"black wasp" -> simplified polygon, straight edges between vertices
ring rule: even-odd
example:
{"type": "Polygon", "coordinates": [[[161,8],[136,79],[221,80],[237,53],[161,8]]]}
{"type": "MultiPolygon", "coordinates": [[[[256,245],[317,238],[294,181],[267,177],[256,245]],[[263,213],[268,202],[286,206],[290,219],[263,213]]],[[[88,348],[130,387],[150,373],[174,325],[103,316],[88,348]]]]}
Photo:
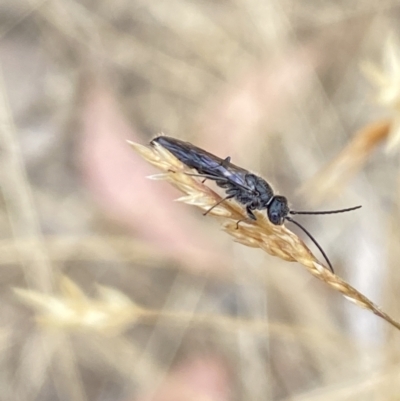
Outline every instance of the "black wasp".
{"type": "Polygon", "coordinates": [[[310,233],[301,225],[292,219],[289,215],[303,214],[329,214],[340,213],[354,210],[360,208],[360,206],[337,210],[309,212],[305,211],[294,211],[289,208],[287,199],[283,196],[275,195],[270,185],[262,178],[244,169],[233,164],[230,157],[222,159],[208,152],[189,143],[173,138],[165,136],[159,136],[152,140],[151,144],[157,143],[166,149],[189,168],[194,169],[199,173],[193,175],[214,181],[217,185],[225,190],[226,196],[210,208],[205,214],[209,212],[215,207],[226,200],[233,199],[245,206],[249,219],[257,220],[253,210],[267,210],[267,216],[271,223],[275,225],[282,225],[286,219],[293,223],[303,230],[318,248],[325,259],[331,271],[334,272],[333,268],[327,256],[321,247],[310,233]]]}

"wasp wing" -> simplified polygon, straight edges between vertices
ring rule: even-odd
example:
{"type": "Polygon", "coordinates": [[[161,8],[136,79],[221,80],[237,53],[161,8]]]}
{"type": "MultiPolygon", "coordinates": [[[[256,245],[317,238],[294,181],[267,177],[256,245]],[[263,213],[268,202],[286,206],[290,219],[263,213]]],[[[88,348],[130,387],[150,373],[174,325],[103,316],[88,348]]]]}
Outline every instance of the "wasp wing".
{"type": "Polygon", "coordinates": [[[184,164],[190,168],[197,170],[199,174],[203,174],[208,176],[207,179],[220,180],[224,179],[229,183],[238,186],[245,190],[249,191],[253,190],[246,184],[245,176],[250,173],[246,170],[235,165],[228,160],[230,159],[222,159],[208,152],[189,143],[173,138],[165,136],[159,136],[152,140],[151,143],[157,143],[165,148],[184,164]]]}

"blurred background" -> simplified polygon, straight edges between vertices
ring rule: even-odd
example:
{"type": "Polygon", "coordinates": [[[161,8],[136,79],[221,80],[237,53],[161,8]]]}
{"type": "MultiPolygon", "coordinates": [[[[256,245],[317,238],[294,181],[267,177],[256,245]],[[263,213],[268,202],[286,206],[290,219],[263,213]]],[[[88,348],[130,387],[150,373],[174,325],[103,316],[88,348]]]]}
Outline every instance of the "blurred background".
{"type": "MultiPolygon", "coordinates": [[[[134,400],[145,401],[216,400],[394,400],[400,397],[400,333],[378,317],[352,304],[297,265],[233,242],[214,219],[203,217],[199,209],[172,201],[181,195],[166,183],[145,179],[156,171],[127,146],[127,139],[146,145],[159,132],[188,141],[265,177],[279,193],[287,196],[294,210],[318,210],[364,205],[360,211],[334,216],[304,216],[299,219],[314,235],[329,256],[338,274],[399,320],[400,250],[398,159],[395,127],[400,77],[399,30],[400,4],[398,0],[315,1],[209,0],[132,1],[8,0],[0,2],[0,163],[1,204],[0,400],[134,400]],[[395,145],[387,152],[387,136],[395,145]]],[[[293,230],[309,242],[294,226],[293,230]]]]}

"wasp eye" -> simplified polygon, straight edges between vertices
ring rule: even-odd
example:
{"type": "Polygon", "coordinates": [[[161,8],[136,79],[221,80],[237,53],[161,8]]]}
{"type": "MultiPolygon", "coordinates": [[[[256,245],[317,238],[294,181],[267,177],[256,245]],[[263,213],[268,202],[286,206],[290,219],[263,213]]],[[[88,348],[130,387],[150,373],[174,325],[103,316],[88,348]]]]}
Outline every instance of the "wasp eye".
{"type": "Polygon", "coordinates": [[[279,225],[280,223],[280,218],[278,214],[276,213],[271,213],[269,217],[270,217],[270,221],[275,225],[279,225]]]}

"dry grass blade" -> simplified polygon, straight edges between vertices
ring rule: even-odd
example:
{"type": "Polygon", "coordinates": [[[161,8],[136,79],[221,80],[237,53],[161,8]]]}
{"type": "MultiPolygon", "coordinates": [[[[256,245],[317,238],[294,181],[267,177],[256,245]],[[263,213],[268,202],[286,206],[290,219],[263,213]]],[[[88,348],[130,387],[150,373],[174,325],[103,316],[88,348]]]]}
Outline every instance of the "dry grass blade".
{"type": "Polygon", "coordinates": [[[312,192],[316,201],[327,199],[339,192],[348,181],[361,169],[372,153],[382,142],[386,141],[387,151],[392,152],[398,150],[400,143],[400,56],[399,46],[392,35],[386,42],[383,53],[383,61],[381,66],[368,62],[362,63],[361,67],[365,75],[376,88],[376,99],[379,104],[387,108],[391,113],[390,118],[370,123],[358,131],[350,142],[333,161],[328,164],[318,175],[302,187],[301,192],[305,194],[312,192]]]}
{"type": "Polygon", "coordinates": [[[371,123],[359,130],[354,137],[340,153],[337,157],[333,160],[311,180],[306,183],[301,189],[301,193],[306,194],[312,192],[314,201],[318,201],[330,198],[340,191],[351,178],[361,169],[372,153],[389,135],[391,128],[391,120],[383,120],[377,122],[371,123]]]}
{"type": "MultiPolygon", "coordinates": [[[[366,297],[339,277],[332,273],[318,261],[302,240],[284,226],[273,226],[261,212],[255,212],[258,220],[242,222],[238,227],[236,222],[247,217],[245,210],[237,202],[227,201],[212,209],[208,214],[221,219],[223,228],[226,232],[234,237],[236,241],[248,246],[262,249],[272,255],[288,261],[296,261],[303,265],[313,275],[344,295],[349,300],[363,308],[368,309],[378,316],[384,319],[399,330],[400,323],[393,319],[366,297]]],[[[222,198],[207,186],[186,173],[188,169],[168,151],[156,143],[152,146],[145,146],[131,142],[128,143],[146,160],[165,172],[150,178],[165,179],[186,195],[178,200],[194,205],[205,211],[209,209],[222,198]]]]}
{"type": "Polygon", "coordinates": [[[400,56],[399,43],[393,34],[387,38],[383,51],[383,55],[381,65],[377,65],[368,61],[362,63],[361,68],[365,75],[376,88],[376,94],[375,96],[377,103],[387,108],[391,113],[391,124],[386,147],[388,152],[394,152],[398,151],[400,144],[400,56]]]}

